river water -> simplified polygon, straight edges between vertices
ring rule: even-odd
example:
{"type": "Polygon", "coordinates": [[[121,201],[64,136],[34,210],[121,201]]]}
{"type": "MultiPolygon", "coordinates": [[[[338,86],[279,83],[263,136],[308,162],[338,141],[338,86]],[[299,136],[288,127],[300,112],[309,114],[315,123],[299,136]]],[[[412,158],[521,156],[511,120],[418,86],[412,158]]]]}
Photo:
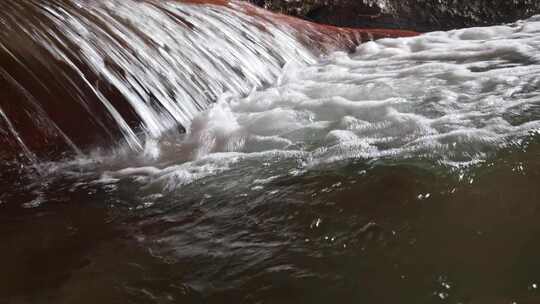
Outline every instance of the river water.
{"type": "MultiPolygon", "coordinates": [[[[23,164],[16,162],[2,164],[0,206],[0,302],[15,303],[472,303],[537,303],[540,299],[540,221],[540,141],[540,19],[536,17],[508,25],[430,33],[410,38],[384,39],[361,44],[353,54],[338,52],[316,58],[306,55],[304,61],[286,60],[274,81],[242,95],[225,90],[209,108],[185,117],[186,134],[156,132],[160,136],[147,137],[141,150],[126,148],[126,142],[113,149],[99,149],[60,161],[23,164]]],[[[148,126],[159,118],[149,117],[148,126]]]]}

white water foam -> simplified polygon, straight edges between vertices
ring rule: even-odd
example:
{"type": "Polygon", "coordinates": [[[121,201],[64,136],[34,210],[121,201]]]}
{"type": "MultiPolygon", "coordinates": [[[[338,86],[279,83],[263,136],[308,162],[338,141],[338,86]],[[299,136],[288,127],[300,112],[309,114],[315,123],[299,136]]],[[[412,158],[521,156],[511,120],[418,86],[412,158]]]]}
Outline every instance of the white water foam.
{"type": "MultiPolygon", "coordinates": [[[[540,18],[536,17],[512,25],[465,29],[446,32],[435,32],[412,38],[385,39],[360,45],[355,54],[336,53],[308,67],[292,63],[286,65],[276,85],[261,91],[255,91],[242,99],[230,94],[224,94],[216,105],[195,117],[188,132],[182,139],[164,140],[159,145],[162,165],[154,165],[150,168],[129,169],[107,174],[106,178],[113,177],[138,176],[146,182],[164,182],[167,189],[172,189],[212,175],[219,174],[244,161],[254,162],[253,170],[276,155],[281,159],[296,161],[292,173],[333,162],[352,159],[386,159],[426,158],[447,165],[461,165],[481,162],[497,151],[515,144],[540,129],[540,18]]],[[[271,172],[254,178],[265,178],[282,173],[271,172]]]]}
{"type": "Polygon", "coordinates": [[[262,91],[254,92],[245,98],[228,98],[195,119],[186,141],[197,147],[195,157],[214,152],[231,151],[242,152],[263,151],[271,149],[308,151],[317,161],[331,161],[347,158],[362,158],[424,156],[447,161],[472,161],[535,131],[540,127],[540,116],[537,110],[540,100],[540,23],[537,17],[514,25],[464,29],[447,32],[435,32],[412,38],[385,39],[360,45],[355,54],[336,53],[317,64],[307,67],[287,65],[276,86],[262,91]]]}

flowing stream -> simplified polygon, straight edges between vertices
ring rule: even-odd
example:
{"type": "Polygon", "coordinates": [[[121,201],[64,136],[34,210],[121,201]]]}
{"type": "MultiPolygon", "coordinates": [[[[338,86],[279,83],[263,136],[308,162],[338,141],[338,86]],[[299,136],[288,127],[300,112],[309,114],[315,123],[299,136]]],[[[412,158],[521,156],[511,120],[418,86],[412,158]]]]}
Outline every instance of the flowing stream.
{"type": "Polygon", "coordinates": [[[316,53],[285,25],[240,12],[232,7],[174,2],[133,1],[42,1],[0,2],[0,49],[11,55],[0,66],[0,77],[10,86],[0,94],[0,134],[26,157],[2,163],[0,175],[0,303],[311,303],[535,303],[540,301],[540,221],[540,141],[540,17],[536,17],[506,25],[428,33],[416,37],[383,39],[362,44],[353,52],[316,53]],[[64,122],[56,117],[63,96],[53,92],[59,88],[71,88],[77,109],[94,117],[88,127],[81,121],[79,129],[119,132],[118,142],[108,148],[95,145],[80,146],[76,121],[64,122]],[[58,138],[75,152],[38,160],[23,120],[31,118],[51,140],[58,138]],[[17,116],[6,90],[25,96],[27,115],[17,116]],[[9,38],[16,32],[31,39],[32,56],[13,52],[21,41],[9,38]],[[51,64],[51,56],[66,64],[61,67],[51,64]],[[43,104],[37,93],[51,101],[43,104]],[[86,104],[91,96],[98,106],[86,104]]]}

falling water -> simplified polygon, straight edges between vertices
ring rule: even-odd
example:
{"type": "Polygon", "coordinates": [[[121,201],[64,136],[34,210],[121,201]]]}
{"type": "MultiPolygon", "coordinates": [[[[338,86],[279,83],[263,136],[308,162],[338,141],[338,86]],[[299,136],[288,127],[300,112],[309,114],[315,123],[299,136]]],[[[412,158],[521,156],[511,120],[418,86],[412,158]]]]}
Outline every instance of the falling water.
{"type": "Polygon", "coordinates": [[[314,54],[298,41],[292,28],[251,16],[241,11],[240,4],[225,6],[191,4],[173,1],[98,1],[89,3],[84,1],[5,1],[0,4],[0,21],[3,30],[0,34],[0,49],[3,53],[0,75],[5,87],[1,106],[4,128],[29,155],[24,141],[36,136],[61,138],[62,143],[77,149],[76,144],[70,141],[75,128],[91,128],[86,131],[109,134],[117,130],[128,145],[135,149],[141,149],[145,138],[156,138],[165,132],[178,126],[188,128],[194,115],[207,107],[224,93],[240,96],[274,82],[285,62],[314,63],[314,54]],[[26,112],[12,121],[14,100],[22,100],[26,112]],[[26,128],[33,123],[36,127],[21,132],[41,134],[19,134],[17,122],[26,128]]]}

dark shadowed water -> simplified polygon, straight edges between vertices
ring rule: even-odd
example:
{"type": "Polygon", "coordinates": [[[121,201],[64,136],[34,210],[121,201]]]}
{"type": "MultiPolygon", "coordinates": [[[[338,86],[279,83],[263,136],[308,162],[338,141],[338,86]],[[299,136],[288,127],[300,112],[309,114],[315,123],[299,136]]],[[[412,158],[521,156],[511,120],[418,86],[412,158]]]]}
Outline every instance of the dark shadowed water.
{"type": "Polygon", "coordinates": [[[31,209],[22,208],[16,203],[27,203],[30,195],[23,195],[20,188],[3,190],[1,212],[0,299],[9,303],[289,303],[513,303],[534,303],[538,301],[540,238],[540,187],[539,145],[535,143],[523,151],[504,152],[482,165],[463,171],[450,170],[421,161],[354,161],[262,181],[252,181],[255,176],[291,169],[279,155],[268,159],[269,166],[240,165],[225,174],[203,178],[177,191],[161,192],[132,178],[115,183],[92,183],[92,176],[60,176],[47,185],[33,185],[28,191],[38,191],[44,203],[31,209]]]}

